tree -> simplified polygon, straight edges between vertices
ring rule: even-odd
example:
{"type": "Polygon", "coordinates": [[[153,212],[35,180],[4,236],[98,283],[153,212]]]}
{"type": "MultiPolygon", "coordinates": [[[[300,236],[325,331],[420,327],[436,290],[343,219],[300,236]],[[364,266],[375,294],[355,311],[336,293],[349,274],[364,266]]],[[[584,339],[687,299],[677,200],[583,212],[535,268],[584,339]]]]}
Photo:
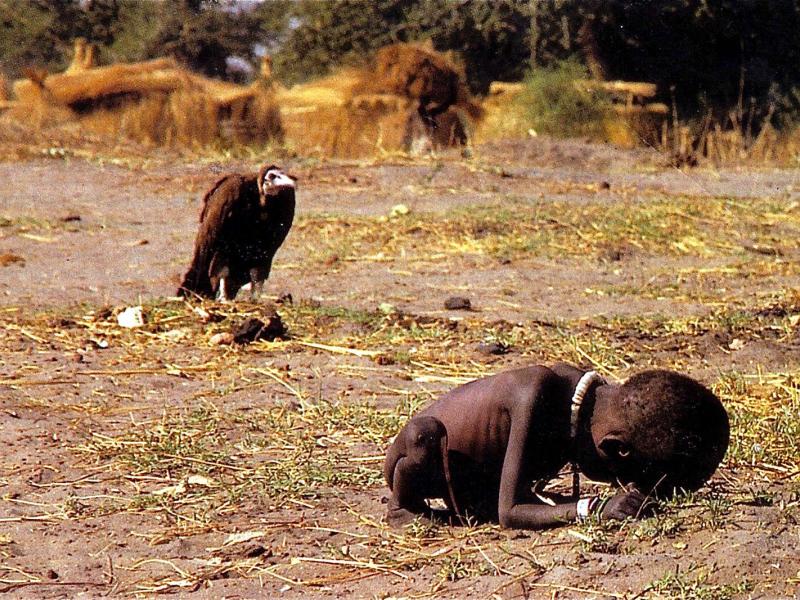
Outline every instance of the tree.
{"type": "Polygon", "coordinates": [[[584,35],[580,42],[588,62],[594,61],[607,78],[657,82],[662,98],[670,100],[672,93],[683,114],[711,111],[723,115],[742,101],[746,103],[753,99],[754,105],[766,111],[770,105],[791,98],[791,90],[800,83],[800,2],[795,0],[677,0],[626,2],[602,2],[598,0],[570,0],[551,9],[546,19],[556,20],[559,15],[579,15],[583,22],[584,35]]]}
{"type": "Polygon", "coordinates": [[[530,21],[528,3],[512,0],[497,0],[493,2],[470,0],[457,3],[446,0],[376,0],[372,2],[357,0],[312,0],[298,4],[293,16],[297,25],[291,30],[276,57],[278,76],[289,83],[318,76],[341,64],[359,64],[376,49],[391,43],[430,39],[435,49],[442,51],[454,50],[459,53],[465,64],[468,81],[473,91],[484,92],[492,79],[520,79],[525,70],[530,51],[527,38],[530,21]]]}
{"type": "Polygon", "coordinates": [[[359,0],[306,0],[297,4],[292,10],[293,27],[275,57],[276,74],[281,81],[292,83],[320,76],[335,66],[362,62],[367,54],[380,47],[396,41],[406,41],[401,31],[406,28],[406,11],[415,3],[411,0],[376,0],[372,2],[363,2],[359,0]]]}
{"type": "Polygon", "coordinates": [[[0,0],[0,68],[12,77],[18,77],[25,66],[42,66],[51,71],[63,69],[70,61],[74,38],[83,37],[97,46],[101,63],[139,60],[167,55],[171,55],[192,69],[217,77],[226,76],[226,58],[235,55],[252,59],[255,43],[270,37],[260,28],[280,2],[250,10],[248,5],[223,4],[210,0],[176,0],[172,2],[131,0],[0,0]]]}
{"type": "Polygon", "coordinates": [[[28,66],[40,66],[49,68],[66,65],[64,51],[66,38],[69,34],[69,24],[77,21],[78,2],[59,2],[55,0],[25,0],[18,2],[11,0],[0,0],[0,59],[3,71],[14,77],[18,77],[22,69],[28,66]]]}
{"type": "Polygon", "coordinates": [[[444,0],[422,0],[409,14],[417,36],[430,38],[437,50],[458,52],[464,62],[468,84],[473,92],[486,93],[492,80],[521,80],[529,65],[530,49],[529,43],[530,25],[529,3],[512,0],[498,0],[487,2],[471,0],[461,3],[455,3],[444,0]]]}
{"type": "Polygon", "coordinates": [[[255,43],[259,38],[260,24],[251,11],[231,9],[226,11],[212,3],[199,0],[183,0],[170,4],[160,4],[158,16],[162,24],[151,39],[146,43],[144,53],[146,57],[172,56],[193,70],[217,77],[224,77],[226,72],[226,59],[231,56],[250,57],[255,43]]]}
{"type": "Polygon", "coordinates": [[[161,8],[157,3],[137,0],[121,0],[119,4],[118,19],[113,41],[104,48],[100,48],[104,62],[111,63],[140,61],[147,57],[146,50],[151,47],[156,36],[162,24],[161,17],[161,8]]]}

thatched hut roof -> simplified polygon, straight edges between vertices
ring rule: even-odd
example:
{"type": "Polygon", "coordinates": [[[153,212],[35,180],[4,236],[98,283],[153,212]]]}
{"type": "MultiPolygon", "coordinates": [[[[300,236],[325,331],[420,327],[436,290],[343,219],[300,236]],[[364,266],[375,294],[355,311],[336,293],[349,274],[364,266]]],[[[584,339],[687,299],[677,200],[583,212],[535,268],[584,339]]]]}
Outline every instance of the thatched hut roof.
{"type": "Polygon", "coordinates": [[[26,79],[16,81],[13,86],[14,102],[9,111],[11,117],[40,126],[51,121],[77,121],[93,130],[108,134],[124,135],[157,143],[210,143],[216,138],[229,137],[238,142],[262,142],[282,135],[279,112],[271,85],[266,82],[243,86],[208,78],[180,67],[173,59],[163,58],[137,63],[94,67],[92,49],[77,39],[74,60],[66,72],[53,74],[30,70],[26,79]]]}

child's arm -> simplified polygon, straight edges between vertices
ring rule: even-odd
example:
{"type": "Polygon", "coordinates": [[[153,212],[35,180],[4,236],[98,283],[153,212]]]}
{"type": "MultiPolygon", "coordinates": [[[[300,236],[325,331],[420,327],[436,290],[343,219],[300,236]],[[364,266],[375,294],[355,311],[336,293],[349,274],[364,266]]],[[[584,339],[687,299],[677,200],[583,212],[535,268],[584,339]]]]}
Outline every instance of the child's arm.
{"type": "Polygon", "coordinates": [[[500,513],[500,525],[507,528],[530,529],[538,529],[560,525],[588,517],[591,514],[598,514],[603,519],[623,520],[631,517],[635,518],[642,515],[647,499],[639,490],[630,490],[622,489],[603,504],[594,501],[598,498],[584,499],[584,513],[578,516],[578,502],[570,501],[554,505],[522,503],[514,504],[506,513],[504,518],[502,509],[500,513]]]}
{"type": "MultiPolygon", "coordinates": [[[[529,442],[533,410],[548,382],[546,374],[534,383],[528,395],[512,403],[511,414],[511,427],[501,475],[498,509],[500,526],[508,528],[537,529],[558,525],[578,519],[578,502],[571,501],[554,505],[525,503],[521,500],[526,497],[526,486],[530,483],[521,476],[524,471],[525,444],[529,442]]],[[[602,511],[601,516],[605,518],[620,519],[637,516],[646,502],[646,497],[637,490],[627,490],[623,489],[601,507],[591,507],[602,511]]],[[[586,513],[587,505],[583,503],[582,513],[586,513]]]]}
{"type": "Polygon", "coordinates": [[[526,395],[513,402],[510,409],[511,426],[501,474],[498,507],[499,524],[504,528],[536,529],[575,520],[577,513],[577,504],[573,502],[552,506],[521,503],[521,499],[525,497],[525,488],[527,483],[522,476],[526,445],[531,437],[532,416],[535,405],[539,402],[544,388],[548,387],[550,376],[541,373],[526,395]]]}

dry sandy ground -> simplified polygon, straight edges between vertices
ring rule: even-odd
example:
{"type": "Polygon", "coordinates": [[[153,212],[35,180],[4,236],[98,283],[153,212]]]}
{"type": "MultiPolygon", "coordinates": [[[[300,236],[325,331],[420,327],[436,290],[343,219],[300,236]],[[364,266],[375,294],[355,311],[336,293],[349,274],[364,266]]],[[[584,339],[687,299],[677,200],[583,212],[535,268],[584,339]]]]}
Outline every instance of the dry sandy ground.
{"type": "Polygon", "coordinates": [[[481,146],[470,161],[454,156],[341,163],[287,159],[282,164],[300,178],[297,224],[277,258],[267,295],[290,292],[295,304],[280,309],[293,340],[238,349],[210,346],[209,335],[245,314],[263,314],[265,304],[207,308],[224,320],[205,324],[184,305],[167,301],[189,259],[201,194],[223,172],[257,166],[255,161],[139,157],[119,164],[103,159],[46,158],[0,163],[0,255],[21,257],[0,268],[0,445],[0,591],[11,597],[68,597],[168,593],[190,598],[304,597],[310,595],[369,597],[690,598],[797,598],[800,578],[796,431],[800,340],[797,332],[800,176],[794,169],[668,169],[649,153],[541,139],[481,146]],[[678,368],[702,378],[743,411],[734,421],[736,451],[710,487],[655,519],[619,526],[567,527],[543,533],[504,531],[495,526],[389,530],[382,525],[380,454],[408,406],[417,406],[468,377],[555,358],[595,364],[617,378],[645,365],[678,368]],[[604,223],[571,225],[571,215],[600,214],[620,220],[654,204],[668,205],[676,225],[692,220],[695,233],[671,241],[669,226],[645,241],[600,237],[604,223]],[[510,205],[532,219],[556,205],[564,219],[547,217],[564,249],[547,240],[526,250],[503,236],[515,223],[475,217],[510,205]],[[114,316],[122,307],[144,303],[151,327],[141,332],[120,331],[114,316]],[[746,403],[760,395],[785,408],[783,416],[746,420],[760,410],[746,403]],[[488,357],[474,349],[487,336],[511,343],[509,354],[488,357]],[[472,299],[472,312],[445,311],[443,300],[458,294],[472,299]],[[727,225],[703,221],[706,204],[729,212],[727,225]],[[762,440],[768,460],[756,452],[758,431],[773,422],[775,438],[762,440]],[[468,222],[469,236],[454,236],[447,222],[468,222]],[[385,246],[362,233],[370,229],[392,237],[385,246]],[[397,204],[408,206],[409,215],[387,218],[397,204]],[[505,253],[487,245],[497,238],[513,249],[505,253]],[[586,242],[586,255],[570,247],[586,242]],[[381,304],[399,311],[385,316],[381,304]]]}

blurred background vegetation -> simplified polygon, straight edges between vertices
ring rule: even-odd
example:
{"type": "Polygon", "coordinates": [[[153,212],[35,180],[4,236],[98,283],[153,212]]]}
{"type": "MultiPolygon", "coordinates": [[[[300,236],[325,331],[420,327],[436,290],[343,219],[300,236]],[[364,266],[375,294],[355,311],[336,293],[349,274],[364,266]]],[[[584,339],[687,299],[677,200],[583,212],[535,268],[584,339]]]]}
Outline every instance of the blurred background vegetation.
{"type": "Polygon", "coordinates": [[[657,84],[658,98],[686,118],[731,120],[732,111],[756,124],[767,118],[777,128],[799,121],[800,97],[800,0],[619,0],[613,1],[587,0],[291,0],[174,0],[167,2],[140,0],[0,0],[0,70],[9,80],[20,76],[23,68],[33,66],[59,71],[69,63],[73,39],[80,36],[98,45],[99,64],[134,61],[161,56],[173,56],[185,66],[213,77],[245,83],[257,73],[259,55],[266,53],[273,57],[275,77],[286,86],[326,74],[336,67],[363,63],[371,51],[392,42],[427,41],[438,51],[453,51],[463,65],[471,92],[486,95],[491,81],[550,81],[562,86],[564,74],[581,74],[593,78],[651,82],[657,84]]]}

